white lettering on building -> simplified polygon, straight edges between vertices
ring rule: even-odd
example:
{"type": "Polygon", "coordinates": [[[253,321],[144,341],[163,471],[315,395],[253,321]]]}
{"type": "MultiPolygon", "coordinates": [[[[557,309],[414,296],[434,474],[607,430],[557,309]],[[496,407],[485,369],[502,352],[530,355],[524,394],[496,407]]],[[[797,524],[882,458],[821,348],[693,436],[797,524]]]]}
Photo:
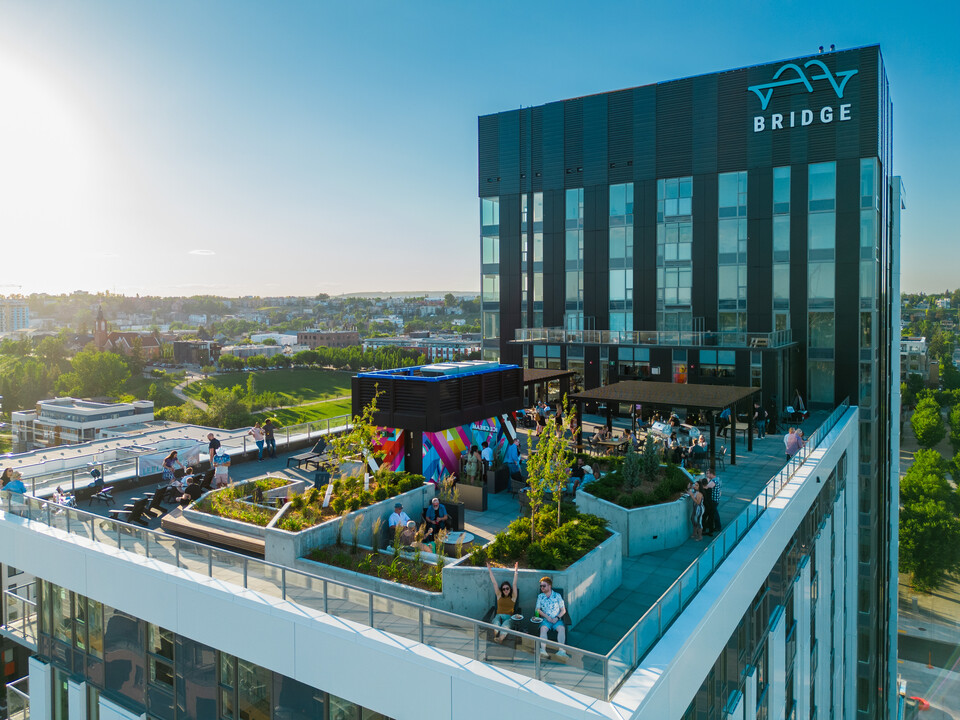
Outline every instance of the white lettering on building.
{"type": "Polygon", "coordinates": [[[822,124],[829,124],[836,120],[843,122],[851,120],[851,103],[840,104],[837,110],[832,106],[824,106],[820,108],[819,112],[815,112],[811,109],[804,109],[800,111],[791,111],[787,119],[782,113],[772,113],[768,118],[763,115],[754,116],[753,121],[754,132],[761,132],[767,130],[780,130],[785,127],[808,126],[818,120],[822,124]]]}

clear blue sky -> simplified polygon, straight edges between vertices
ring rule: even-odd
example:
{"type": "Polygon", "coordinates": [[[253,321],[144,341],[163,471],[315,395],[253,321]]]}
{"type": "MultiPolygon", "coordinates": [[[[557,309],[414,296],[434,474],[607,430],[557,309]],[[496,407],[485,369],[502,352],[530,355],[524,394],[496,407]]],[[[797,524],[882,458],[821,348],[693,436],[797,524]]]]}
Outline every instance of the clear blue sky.
{"type": "Polygon", "coordinates": [[[620,2],[334,2],[134,0],[0,0],[0,237],[4,246],[0,293],[83,289],[162,294],[301,294],[377,291],[478,289],[477,115],[801,55],[834,42],[839,49],[880,42],[895,103],[895,172],[904,176],[908,208],[903,219],[903,289],[932,291],[960,286],[960,244],[955,210],[960,172],[960,10],[953,2],[718,2],[684,3],[620,2]]]}

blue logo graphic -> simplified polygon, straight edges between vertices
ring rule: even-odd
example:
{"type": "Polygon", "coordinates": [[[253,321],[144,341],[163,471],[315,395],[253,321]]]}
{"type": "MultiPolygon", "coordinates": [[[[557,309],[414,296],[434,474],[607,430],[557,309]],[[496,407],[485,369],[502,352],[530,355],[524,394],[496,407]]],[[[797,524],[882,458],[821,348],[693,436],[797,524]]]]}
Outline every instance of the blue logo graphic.
{"type": "Polygon", "coordinates": [[[823,70],[822,74],[810,75],[809,80],[803,69],[793,63],[788,63],[780,67],[774,75],[774,82],[748,87],[748,91],[754,92],[761,101],[761,109],[766,109],[775,88],[798,84],[804,85],[808,92],[813,92],[812,81],[827,79],[839,98],[843,98],[843,92],[847,81],[859,71],[857,70],[838,71],[834,76],[823,62],[817,59],[812,59],[804,64],[805,69],[815,66],[823,70]],[[794,71],[797,77],[783,80],[778,79],[788,70],[794,71]]]}

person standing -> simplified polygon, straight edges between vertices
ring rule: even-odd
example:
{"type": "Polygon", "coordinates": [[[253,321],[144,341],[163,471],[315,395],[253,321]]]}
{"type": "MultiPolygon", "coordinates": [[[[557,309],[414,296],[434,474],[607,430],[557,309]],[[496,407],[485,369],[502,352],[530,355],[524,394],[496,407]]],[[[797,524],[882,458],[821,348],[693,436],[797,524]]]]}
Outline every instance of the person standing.
{"type": "Polygon", "coordinates": [[[721,497],[721,482],[712,469],[706,470],[706,482],[703,487],[704,493],[704,503],[705,507],[704,512],[705,519],[704,526],[704,534],[712,535],[721,531],[721,525],[718,507],[721,497]],[[709,526],[709,531],[705,530],[709,526]]]}
{"type": "Polygon", "coordinates": [[[208,455],[211,468],[213,468],[213,458],[222,443],[215,437],[213,433],[208,433],[207,437],[208,441],[208,455]]]}
{"type": "Polygon", "coordinates": [[[482,443],[481,458],[484,464],[483,469],[485,471],[492,469],[494,465],[494,452],[488,439],[482,443]]]}
{"type": "Polygon", "coordinates": [[[21,495],[26,494],[26,489],[22,479],[21,473],[17,471],[13,471],[7,480],[4,480],[3,489],[9,492],[21,494],[21,495]]]}
{"type": "Polygon", "coordinates": [[[217,448],[216,453],[213,458],[215,485],[218,488],[226,487],[229,483],[229,467],[231,463],[231,458],[222,446],[217,448]]]}
{"type": "Polygon", "coordinates": [[[275,425],[272,418],[269,418],[263,426],[263,431],[265,439],[265,444],[271,458],[276,458],[275,425]]]}
{"type": "Polygon", "coordinates": [[[785,452],[786,460],[789,462],[800,448],[800,441],[797,435],[797,431],[794,427],[790,427],[788,431],[784,436],[785,452]]]}
{"type": "Polygon", "coordinates": [[[692,504],[692,508],[691,521],[693,530],[692,537],[695,541],[702,541],[702,536],[703,532],[702,525],[702,520],[704,512],[704,499],[698,483],[691,483],[688,491],[692,504]]]}
{"type": "Polygon", "coordinates": [[[522,475],[520,467],[520,450],[519,448],[520,442],[518,437],[508,447],[505,456],[504,461],[509,470],[511,479],[522,480],[522,475]]]}
{"type": "Polygon", "coordinates": [[[754,418],[757,431],[757,439],[761,439],[765,436],[766,418],[766,412],[759,403],[755,402],[754,405],[754,418]]]}
{"type": "Polygon", "coordinates": [[[247,434],[252,436],[258,449],[258,462],[263,460],[264,440],[264,433],[260,421],[256,421],[255,424],[247,434]]]}
{"type": "Polygon", "coordinates": [[[174,450],[162,461],[162,470],[161,472],[162,480],[169,485],[175,480],[175,465],[178,465],[182,471],[184,467],[178,459],[178,454],[176,450],[174,450]]]}

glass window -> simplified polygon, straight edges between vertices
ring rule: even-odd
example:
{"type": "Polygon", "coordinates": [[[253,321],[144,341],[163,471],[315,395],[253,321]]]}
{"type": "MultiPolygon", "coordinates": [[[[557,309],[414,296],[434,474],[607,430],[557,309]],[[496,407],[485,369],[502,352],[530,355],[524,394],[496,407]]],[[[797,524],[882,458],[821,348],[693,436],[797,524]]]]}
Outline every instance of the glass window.
{"type": "Polygon", "coordinates": [[[482,262],[485,264],[499,264],[499,236],[482,236],[482,262]]]}
{"type": "Polygon", "coordinates": [[[272,673],[268,670],[238,658],[237,662],[238,678],[239,715],[244,720],[270,720],[271,714],[271,699],[272,673]]]}
{"type": "Polygon", "coordinates": [[[823,259],[834,259],[836,225],[835,220],[835,214],[831,213],[809,214],[808,219],[808,252],[810,260],[823,259]]]}
{"type": "Polygon", "coordinates": [[[485,198],[481,200],[481,223],[484,228],[491,227],[499,227],[499,198],[485,198]]]}
{"type": "Polygon", "coordinates": [[[790,216],[787,215],[773,217],[773,258],[774,262],[783,262],[790,260],[790,216]]]}
{"type": "Polygon", "coordinates": [[[104,606],[104,659],[105,663],[104,682],[106,691],[117,693],[140,705],[146,704],[144,695],[146,675],[145,661],[146,652],[141,621],[136,618],[111,608],[104,606]]]}
{"type": "Polygon", "coordinates": [[[493,312],[483,312],[483,335],[484,339],[494,339],[499,338],[499,313],[493,312]]]}
{"type": "Polygon", "coordinates": [[[835,296],[835,267],[833,263],[809,263],[808,268],[808,298],[811,300],[834,300],[835,296]]]}
{"type": "Polygon", "coordinates": [[[860,347],[866,349],[872,348],[872,330],[873,318],[871,312],[861,312],[860,315],[861,321],[860,325],[861,335],[860,347]]]}
{"type": "Polygon", "coordinates": [[[724,173],[719,175],[718,182],[718,204],[720,208],[731,207],[736,207],[738,204],[738,173],[724,173]]]}
{"type": "MultiPolygon", "coordinates": [[[[210,647],[181,636],[177,636],[176,661],[177,677],[176,681],[177,713],[178,720],[206,720],[217,717],[217,705],[216,652],[210,647]]],[[[228,684],[232,687],[232,678],[228,684]]]]}
{"type": "Polygon", "coordinates": [[[876,291],[876,263],[872,261],[862,261],[860,264],[860,297],[864,299],[871,299],[875,297],[876,291]]]}
{"type": "Polygon", "coordinates": [[[877,245],[877,234],[876,230],[877,224],[876,211],[872,209],[861,211],[860,234],[860,247],[874,249],[877,245]]]}
{"type": "Polygon", "coordinates": [[[790,266],[786,264],[775,264],[773,267],[773,296],[775,300],[789,301],[790,293],[790,266]]]}
{"type": "Polygon", "coordinates": [[[835,343],[835,321],[833,312],[809,312],[809,347],[814,348],[833,348],[835,343]]]}
{"type": "Polygon", "coordinates": [[[876,196],[876,160],[872,158],[861,159],[860,172],[860,186],[861,208],[873,208],[877,205],[876,196]]]}
{"type": "Polygon", "coordinates": [[[739,266],[735,265],[721,266],[718,269],[718,298],[723,299],[737,299],[739,283],[739,266]]]}
{"type": "Polygon", "coordinates": [[[790,213],[790,186],[791,170],[789,166],[773,168],[773,211],[775,214],[790,213]]]}
{"type": "Polygon", "coordinates": [[[482,298],[483,302],[499,302],[500,298],[500,275],[482,275],[482,298]]]}
{"type": "Polygon", "coordinates": [[[814,403],[832,403],[834,398],[834,363],[829,361],[815,361],[808,363],[809,373],[809,385],[810,401],[814,403]]]}
{"type": "Polygon", "coordinates": [[[810,164],[809,169],[808,187],[809,191],[809,212],[831,211],[835,209],[836,185],[836,162],[831,162],[810,164]]]}

